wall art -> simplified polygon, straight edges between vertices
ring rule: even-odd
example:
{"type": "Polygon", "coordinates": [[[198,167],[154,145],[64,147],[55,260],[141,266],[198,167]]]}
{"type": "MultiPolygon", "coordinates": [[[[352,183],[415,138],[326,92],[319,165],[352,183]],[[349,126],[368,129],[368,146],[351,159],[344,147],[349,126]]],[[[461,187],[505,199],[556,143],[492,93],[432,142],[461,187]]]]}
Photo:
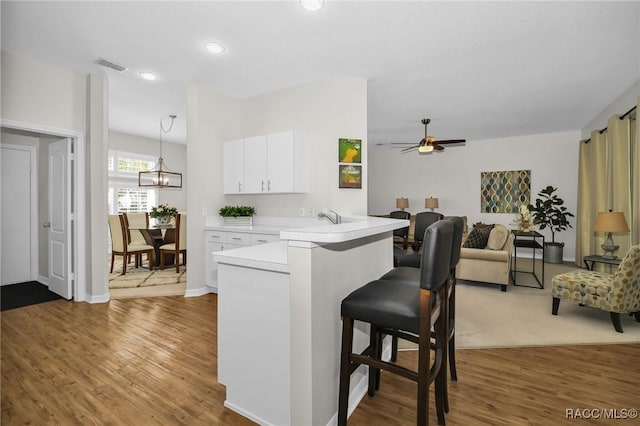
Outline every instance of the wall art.
{"type": "Polygon", "coordinates": [[[361,145],[362,141],[359,139],[353,139],[339,138],[339,157],[338,161],[341,163],[361,163],[361,145]]]}
{"type": "Polygon", "coordinates": [[[358,189],[362,188],[362,166],[356,165],[339,165],[339,188],[354,188],[358,189]]]}
{"type": "Polygon", "coordinates": [[[521,205],[530,205],[530,194],[531,170],[516,170],[514,171],[499,171],[481,172],[481,213],[517,213],[521,205]]]}

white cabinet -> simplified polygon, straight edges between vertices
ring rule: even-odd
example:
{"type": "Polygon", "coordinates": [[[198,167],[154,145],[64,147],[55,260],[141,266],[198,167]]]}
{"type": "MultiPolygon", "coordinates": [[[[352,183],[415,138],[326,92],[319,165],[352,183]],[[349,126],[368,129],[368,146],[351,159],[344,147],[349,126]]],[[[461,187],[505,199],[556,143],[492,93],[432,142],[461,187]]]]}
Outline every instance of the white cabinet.
{"type": "Polygon", "coordinates": [[[223,157],[223,168],[224,172],[223,179],[223,188],[225,194],[233,194],[242,193],[244,189],[244,144],[242,139],[224,142],[223,157]]]}
{"type": "Polygon", "coordinates": [[[252,233],[251,236],[251,245],[263,244],[280,241],[280,239],[278,235],[270,234],[264,234],[252,233]]]}
{"type": "Polygon", "coordinates": [[[277,133],[224,142],[224,194],[231,194],[308,193],[308,175],[306,141],[299,133],[291,131],[277,133]]]}
{"type": "Polygon", "coordinates": [[[246,232],[207,230],[205,233],[205,269],[206,285],[217,292],[218,263],[213,260],[212,252],[229,250],[254,245],[280,241],[279,234],[266,234],[246,232]]]}
{"type": "Polygon", "coordinates": [[[244,175],[245,193],[266,193],[268,181],[266,156],[267,158],[267,136],[258,136],[256,137],[248,138],[244,140],[244,175]]]}

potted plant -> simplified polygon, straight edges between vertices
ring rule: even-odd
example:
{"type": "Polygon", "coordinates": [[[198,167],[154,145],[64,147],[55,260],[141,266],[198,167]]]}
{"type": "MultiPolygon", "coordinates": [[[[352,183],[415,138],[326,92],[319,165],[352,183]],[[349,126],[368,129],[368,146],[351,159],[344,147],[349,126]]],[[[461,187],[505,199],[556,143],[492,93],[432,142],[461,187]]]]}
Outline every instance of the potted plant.
{"type": "Polygon", "coordinates": [[[255,208],[250,206],[235,206],[227,205],[219,209],[219,215],[223,217],[225,225],[252,225],[252,217],[255,213],[255,208]]]}
{"type": "Polygon", "coordinates": [[[528,205],[534,220],[534,224],[539,225],[541,231],[542,230],[549,227],[552,237],[552,242],[545,242],[544,253],[544,261],[550,263],[562,263],[564,242],[555,242],[555,233],[572,228],[568,218],[573,216],[564,205],[564,200],[554,193],[557,189],[550,185],[538,192],[538,197],[535,201],[535,205],[528,205]]]}
{"type": "Polygon", "coordinates": [[[157,224],[162,225],[168,225],[173,217],[177,216],[178,212],[177,208],[170,206],[167,204],[160,204],[160,205],[152,207],[151,211],[149,214],[150,217],[156,220],[157,224]]]}

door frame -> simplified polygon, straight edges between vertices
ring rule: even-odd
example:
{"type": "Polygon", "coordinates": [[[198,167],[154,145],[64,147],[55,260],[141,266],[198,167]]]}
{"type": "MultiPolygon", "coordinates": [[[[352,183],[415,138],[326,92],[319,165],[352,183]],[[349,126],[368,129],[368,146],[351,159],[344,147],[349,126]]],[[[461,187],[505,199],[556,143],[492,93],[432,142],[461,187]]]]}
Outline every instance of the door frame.
{"type": "Polygon", "coordinates": [[[30,250],[31,262],[29,270],[30,280],[36,280],[38,276],[39,255],[38,250],[38,213],[38,183],[37,152],[35,146],[30,146],[10,144],[2,144],[1,147],[4,148],[29,152],[31,168],[30,173],[31,178],[30,187],[30,203],[31,207],[30,216],[30,228],[32,232],[30,234],[30,250]]]}
{"type": "Polygon", "coordinates": [[[73,285],[73,301],[87,301],[86,276],[86,238],[87,232],[86,209],[84,202],[86,198],[86,144],[84,134],[75,130],[62,129],[4,119],[0,119],[0,127],[30,132],[34,132],[58,137],[72,139],[73,148],[73,167],[71,171],[73,178],[68,181],[71,186],[72,206],[72,237],[71,241],[72,247],[72,263],[75,269],[72,273],[73,285]]]}

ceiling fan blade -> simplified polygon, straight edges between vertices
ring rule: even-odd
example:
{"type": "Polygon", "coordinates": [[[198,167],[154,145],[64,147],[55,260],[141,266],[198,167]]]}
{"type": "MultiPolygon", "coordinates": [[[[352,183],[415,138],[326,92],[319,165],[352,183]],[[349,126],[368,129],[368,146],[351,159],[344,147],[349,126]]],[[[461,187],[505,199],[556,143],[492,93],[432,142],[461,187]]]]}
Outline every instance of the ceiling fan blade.
{"type": "Polygon", "coordinates": [[[402,149],[401,152],[402,153],[408,152],[417,148],[418,148],[418,145],[417,145],[407,148],[402,149]]]}
{"type": "Polygon", "coordinates": [[[432,142],[432,144],[431,144],[435,150],[440,150],[438,151],[444,150],[444,147],[440,146],[439,143],[440,142],[432,142]]]}
{"type": "Polygon", "coordinates": [[[440,144],[451,144],[460,143],[464,143],[467,141],[464,139],[453,139],[451,140],[438,140],[437,143],[440,144]]]}

